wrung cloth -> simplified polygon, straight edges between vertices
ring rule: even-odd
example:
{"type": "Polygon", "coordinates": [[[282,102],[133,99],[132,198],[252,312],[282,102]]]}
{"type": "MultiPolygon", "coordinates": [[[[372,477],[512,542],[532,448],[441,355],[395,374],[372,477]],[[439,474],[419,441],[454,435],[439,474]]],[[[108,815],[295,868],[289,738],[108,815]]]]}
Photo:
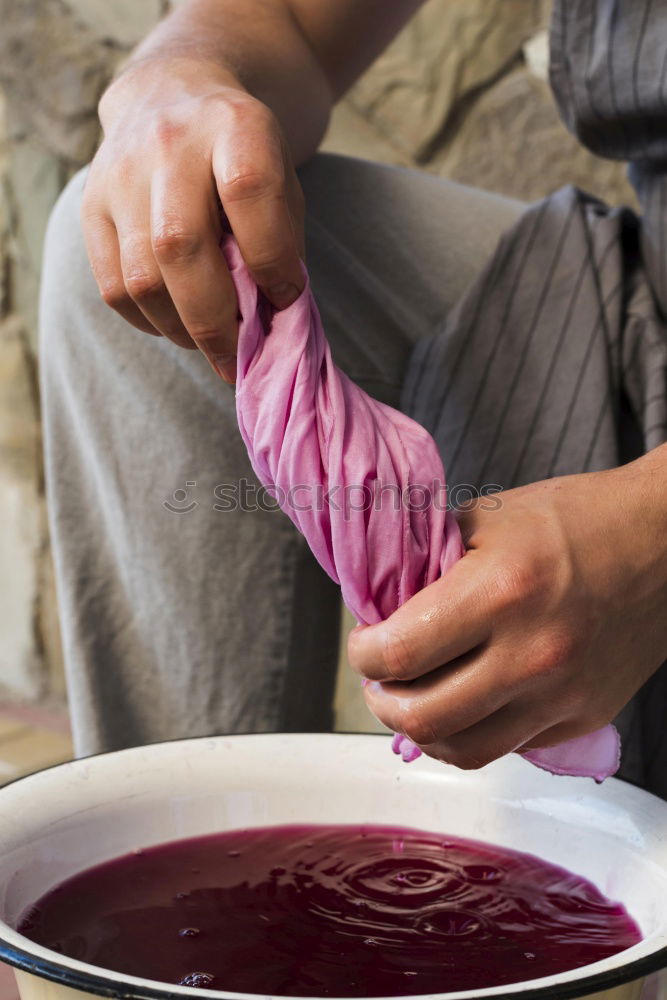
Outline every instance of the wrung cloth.
{"type": "MultiPolygon", "coordinates": [[[[235,285],[241,318],[238,343],[236,404],[239,427],[255,473],[304,536],[321,566],[341,587],[344,602],[361,624],[374,624],[387,618],[410,597],[445,573],[465,552],[456,518],[446,507],[445,476],[437,446],[428,432],[406,415],[370,397],[334,365],[308,281],[298,299],[288,308],[276,313],[259,294],[232,237],[226,237],[223,248],[235,285]]],[[[594,777],[598,782],[614,773],[619,766],[620,741],[613,725],[552,748],[524,752],[527,760],[553,773],[594,777]]],[[[396,733],[392,746],[408,762],[422,753],[407,737],[396,733]]]]}

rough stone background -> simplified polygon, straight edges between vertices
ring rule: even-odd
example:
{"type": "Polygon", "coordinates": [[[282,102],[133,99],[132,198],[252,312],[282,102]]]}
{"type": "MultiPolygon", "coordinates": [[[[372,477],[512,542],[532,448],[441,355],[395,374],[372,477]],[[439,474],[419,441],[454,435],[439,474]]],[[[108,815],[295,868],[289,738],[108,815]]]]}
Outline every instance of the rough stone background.
{"type": "MultiPolygon", "coordinates": [[[[96,103],[112,72],[133,46],[168,9],[171,0],[0,0],[0,455],[0,695],[27,700],[62,699],[64,690],[47,533],[40,453],[40,420],[36,362],[37,310],[41,247],[49,210],[68,177],[91,158],[98,140],[96,103]]],[[[577,146],[561,125],[546,83],[548,2],[544,0],[428,0],[414,20],[335,110],[325,149],[416,167],[529,200],[573,182],[616,203],[634,201],[622,166],[597,160],[577,146]]],[[[338,704],[349,728],[367,725],[367,716],[357,716],[356,686],[350,681],[339,688],[338,704]]]]}

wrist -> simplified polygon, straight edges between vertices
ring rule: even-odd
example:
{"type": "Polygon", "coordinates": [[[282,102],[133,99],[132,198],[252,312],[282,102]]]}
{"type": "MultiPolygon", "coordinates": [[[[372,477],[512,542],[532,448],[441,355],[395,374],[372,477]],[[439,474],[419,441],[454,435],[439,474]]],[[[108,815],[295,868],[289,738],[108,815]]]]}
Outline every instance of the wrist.
{"type": "Polygon", "coordinates": [[[657,555],[667,558],[667,444],[655,449],[636,460],[615,470],[619,487],[619,502],[628,507],[628,513],[633,519],[635,527],[639,534],[649,536],[657,555]]]}
{"type": "MultiPolygon", "coordinates": [[[[656,593],[661,594],[667,607],[667,445],[663,445],[629,464],[612,471],[615,480],[612,498],[619,508],[625,532],[632,549],[637,576],[642,578],[642,583],[650,580],[656,593]]],[[[662,610],[661,618],[667,618],[662,610]]]]}

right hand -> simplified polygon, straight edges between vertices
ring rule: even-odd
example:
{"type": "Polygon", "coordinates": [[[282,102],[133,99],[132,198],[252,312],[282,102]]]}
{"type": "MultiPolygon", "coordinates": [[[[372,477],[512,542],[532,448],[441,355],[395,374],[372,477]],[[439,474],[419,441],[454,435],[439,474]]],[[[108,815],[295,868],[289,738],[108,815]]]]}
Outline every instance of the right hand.
{"type": "Polygon", "coordinates": [[[140,331],[166,337],[184,348],[200,348],[217,372],[232,383],[236,374],[237,306],[233,283],[220,248],[222,207],[251,274],[276,309],[284,308],[296,298],[304,284],[300,260],[304,255],[303,196],[280,124],[268,107],[247,93],[228,71],[214,63],[183,56],[148,59],[131,65],[111,84],[99,104],[104,136],[87,177],[82,210],[83,231],[92,268],[103,300],[140,331]]]}

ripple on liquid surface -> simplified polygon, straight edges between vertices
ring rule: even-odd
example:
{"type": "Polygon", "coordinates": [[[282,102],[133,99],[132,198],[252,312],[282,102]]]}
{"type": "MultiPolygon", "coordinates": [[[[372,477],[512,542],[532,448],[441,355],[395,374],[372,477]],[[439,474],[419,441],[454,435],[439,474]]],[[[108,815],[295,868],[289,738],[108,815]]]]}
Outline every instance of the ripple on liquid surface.
{"type": "Polygon", "coordinates": [[[642,939],[637,927],[622,906],[604,898],[588,881],[535,857],[471,841],[408,829],[368,826],[288,826],[235,831],[143,849],[84,872],[62,884],[26,911],[18,929],[31,939],[70,956],[116,971],[166,982],[220,990],[294,996],[371,997],[453,991],[513,983],[576,968],[615,954],[642,939]]]}

